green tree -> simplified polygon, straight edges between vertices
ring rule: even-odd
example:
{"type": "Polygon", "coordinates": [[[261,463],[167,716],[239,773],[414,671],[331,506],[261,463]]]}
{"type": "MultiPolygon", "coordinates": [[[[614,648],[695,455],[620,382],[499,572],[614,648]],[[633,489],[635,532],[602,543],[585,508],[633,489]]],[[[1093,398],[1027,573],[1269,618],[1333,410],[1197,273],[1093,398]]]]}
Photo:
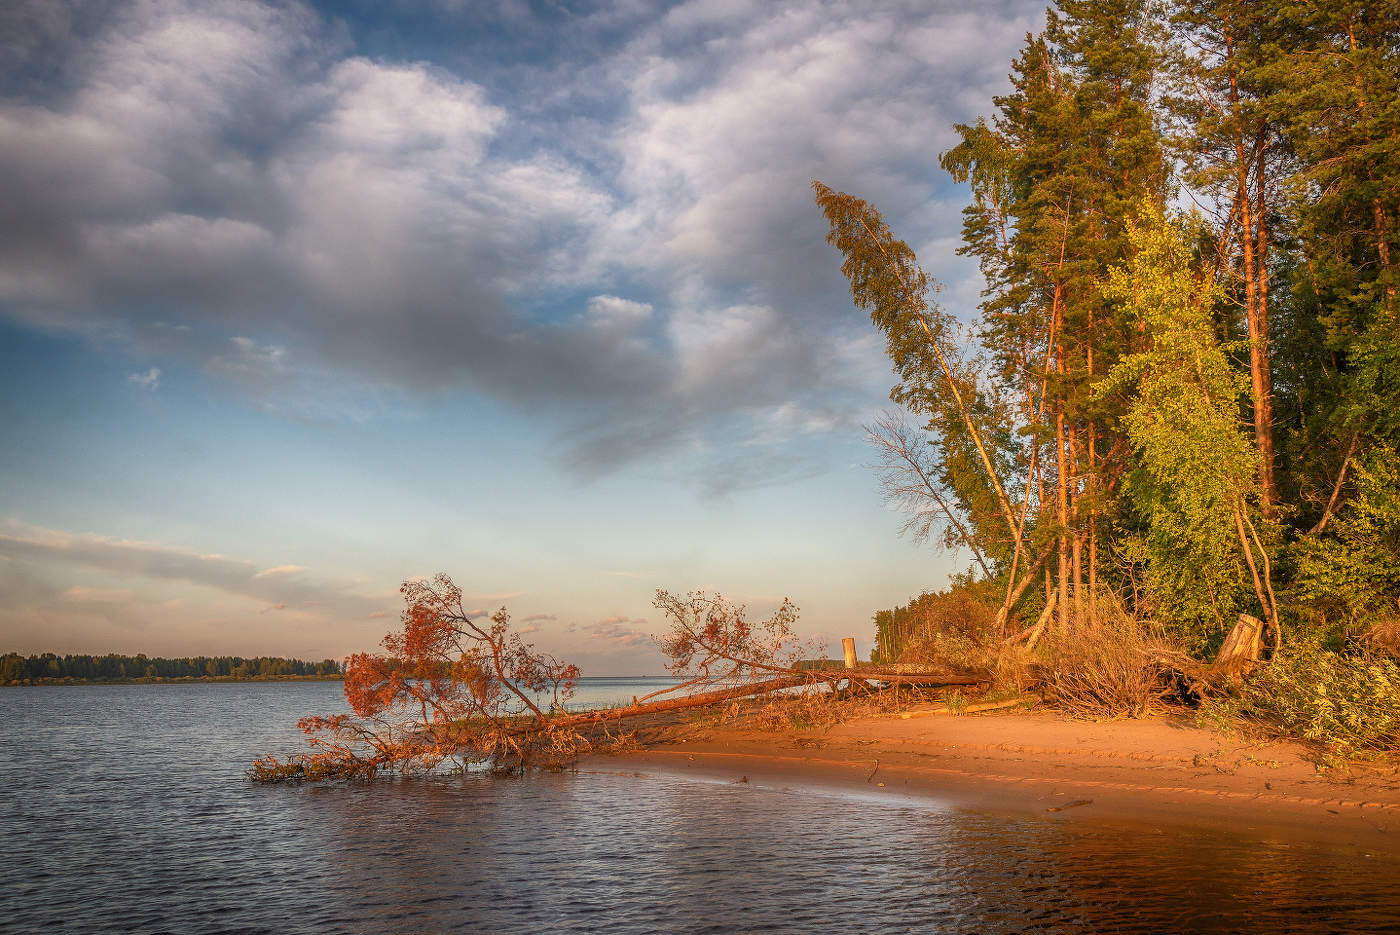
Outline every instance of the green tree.
{"type": "Polygon", "coordinates": [[[1137,220],[1128,224],[1129,260],[1111,271],[1105,294],[1118,303],[1122,315],[1140,324],[1148,342],[1143,350],[1124,356],[1095,390],[1100,396],[1119,396],[1124,404],[1123,426],[1138,459],[1128,484],[1128,497],[1144,531],[1140,538],[1150,582],[1159,599],[1158,616],[1174,623],[1198,647],[1243,605],[1250,590],[1277,635],[1278,619],[1272,592],[1270,560],[1253,514],[1261,500],[1257,450],[1242,430],[1238,406],[1248,387],[1214,336],[1209,315],[1218,287],[1192,259],[1179,226],[1168,222],[1154,205],[1144,204],[1137,220]]]}

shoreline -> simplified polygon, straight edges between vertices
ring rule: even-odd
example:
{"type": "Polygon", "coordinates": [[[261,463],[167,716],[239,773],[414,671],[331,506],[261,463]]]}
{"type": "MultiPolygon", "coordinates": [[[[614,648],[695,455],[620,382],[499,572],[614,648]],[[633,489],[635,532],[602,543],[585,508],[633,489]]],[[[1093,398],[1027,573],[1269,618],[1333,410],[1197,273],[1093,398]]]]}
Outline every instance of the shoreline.
{"type": "Polygon", "coordinates": [[[120,679],[79,679],[65,678],[21,681],[0,683],[0,688],[73,687],[82,686],[151,685],[156,684],[167,685],[232,683],[309,682],[344,681],[344,675],[292,675],[288,676],[268,676],[241,678],[221,676],[144,677],[120,679]]]}
{"type": "Polygon", "coordinates": [[[917,709],[905,715],[862,717],[822,730],[763,731],[737,726],[693,726],[668,732],[635,751],[587,757],[580,769],[663,775],[702,781],[740,783],[782,791],[826,791],[894,804],[999,812],[1074,823],[1111,822],[1209,829],[1265,840],[1307,839],[1388,852],[1400,852],[1400,765],[1393,761],[1353,764],[1350,768],[1319,769],[1298,744],[1256,741],[1196,727],[1180,716],[1097,722],[1071,719],[1047,710],[937,716],[917,709]]]}

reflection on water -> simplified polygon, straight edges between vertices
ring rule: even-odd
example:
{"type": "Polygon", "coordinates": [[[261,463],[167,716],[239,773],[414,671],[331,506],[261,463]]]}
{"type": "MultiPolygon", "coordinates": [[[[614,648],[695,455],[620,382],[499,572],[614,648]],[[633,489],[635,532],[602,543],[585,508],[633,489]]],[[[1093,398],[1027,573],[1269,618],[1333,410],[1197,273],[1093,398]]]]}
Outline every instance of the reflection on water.
{"type": "Polygon", "coordinates": [[[0,763],[7,784],[0,820],[8,857],[0,866],[0,930],[178,932],[653,932],[1390,931],[1400,922],[1400,898],[1391,891],[1400,859],[1299,842],[1262,844],[1219,833],[1167,831],[989,815],[812,793],[601,772],[502,780],[479,777],[296,788],[252,786],[239,777],[252,755],[291,748],[298,715],[340,707],[334,683],[10,689],[0,692],[0,763]]]}

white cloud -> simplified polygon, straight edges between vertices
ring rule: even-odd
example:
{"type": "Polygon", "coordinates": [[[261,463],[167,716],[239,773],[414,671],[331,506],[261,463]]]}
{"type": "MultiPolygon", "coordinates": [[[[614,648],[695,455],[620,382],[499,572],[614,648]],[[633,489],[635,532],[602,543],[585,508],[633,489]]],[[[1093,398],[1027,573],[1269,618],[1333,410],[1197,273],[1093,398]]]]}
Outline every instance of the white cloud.
{"type": "Polygon", "coordinates": [[[254,580],[283,576],[295,575],[309,570],[304,566],[288,564],[273,567],[257,572],[253,577],[254,580]]]}
{"type": "Polygon", "coordinates": [[[158,388],[160,384],[161,369],[152,367],[144,372],[136,372],[127,374],[127,382],[145,389],[154,390],[158,388]]]}
{"type": "Polygon", "coordinates": [[[650,304],[607,295],[598,295],[589,300],[586,307],[585,317],[591,327],[605,331],[632,331],[652,318],[654,307],[650,304]]]}
{"type": "MultiPolygon", "coordinates": [[[[0,554],[31,564],[63,563],[156,582],[182,582],[215,589],[231,595],[248,598],[273,606],[322,606],[326,613],[361,619],[384,604],[386,596],[361,594],[348,583],[324,579],[286,570],[295,566],[281,566],[264,570],[250,562],[152,543],[10,523],[10,533],[0,534],[0,554]]],[[[97,593],[108,597],[113,593],[76,587],[68,592],[68,600],[92,600],[97,593]]]]}

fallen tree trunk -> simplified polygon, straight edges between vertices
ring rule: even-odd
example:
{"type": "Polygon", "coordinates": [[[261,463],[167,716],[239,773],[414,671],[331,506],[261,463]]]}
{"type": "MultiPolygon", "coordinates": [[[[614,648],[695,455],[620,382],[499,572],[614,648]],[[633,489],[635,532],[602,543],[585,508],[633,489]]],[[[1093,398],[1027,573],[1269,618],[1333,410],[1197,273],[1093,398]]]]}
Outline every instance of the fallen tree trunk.
{"type": "Polygon", "coordinates": [[[1200,698],[1215,690],[1225,687],[1245,676],[1258,664],[1261,658],[1264,622],[1258,618],[1241,612],[1235,624],[1227,635],[1214,661],[1207,665],[1183,653],[1173,651],[1155,650],[1148,653],[1149,660],[1162,671],[1179,679],[1187,694],[1200,698]]]}
{"type": "Polygon", "coordinates": [[[1038,703],[1042,700],[1037,697],[1026,698],[1022,697],[1001,701],[970,704],[958,710],[946,706],[927,710],[905,711],[887,715],[885,717],[905,720],[936,716],[945,716],[959,714],[972,714],[1005,709],[1022,705],[1033,705],[1038,703]]]}
{"type": "Polygon", "coordinates": [[[984,684],[990,682],[990,676],[902,672],[897,670],[913,667],[893,666],[870,666],[853,669],[830,670],[830,674],[819,674],[820,670],[738,685],[728,688],[696,693],[662,700],[550,718],[546,723],[551,727],[569,727],[591,723],[599,720],[632,718],[710,705],[740,698],[780,691],[788,688],[817,685],[833,685],[841,680],[852,679],[938,686],[955,686],[984,684]]]}
{"type": "Polygon", "coordinates": [[[382,773],[427,773],[447,762],[460,770],[479,765],[499,772],[566,765],[594,747],[586,731],[618,721],[707,706],[807,686],[826,686],[838,700],[840,683],[869,690],[871,680],[949,686],[985,683],[987,678],[946,672],[910,672],[879,667],[809,670],[798,668],[802,648],[790,626],[798,611],[786,599],[771,619],[751,625],[741,607],[697,591],[682,600],[659,590],[656,605],[673,621],[672,631],[657,640],[681,684],[625,707],[573,713],[564,710],[580,676],[579,669],[538,651],[512,632],[504,607],[485,621],[480,611],[467,611],[461,590],[444,573],[433,578],[405,581],[403,628],[385,635],[382,653],[356,653],[347,662],[344,688],[351,712],[302,718],[298,725],[308,737],[308,748],[285,759],[267,755],[253,762],[249,777],[267,782],[371,778],[382,773]],[[680,695],[692,686],[711,689],[680,695]]]}
{"type": "Polygon", "coordinates": [[[806,674],[787,676],[715,690],[617,708],[585,712],[549,719],[548,724],[554,727],[566,727],[589,723],[604,719],[618,719],[635,717],[709,705],[739,698],[776,691],[798,686],[823,683],[829,680],[806,674]]]}
{"type": "Polygon", "coordinates": [[[855,670],[850,674],[858,679],[887,682],[897,681],[903,684],[935,686],[957,686],[985,684],[993,681],[989,675],[917,674],[909,674],[893,672],[874,672],[867,670],[855,670]]]}

